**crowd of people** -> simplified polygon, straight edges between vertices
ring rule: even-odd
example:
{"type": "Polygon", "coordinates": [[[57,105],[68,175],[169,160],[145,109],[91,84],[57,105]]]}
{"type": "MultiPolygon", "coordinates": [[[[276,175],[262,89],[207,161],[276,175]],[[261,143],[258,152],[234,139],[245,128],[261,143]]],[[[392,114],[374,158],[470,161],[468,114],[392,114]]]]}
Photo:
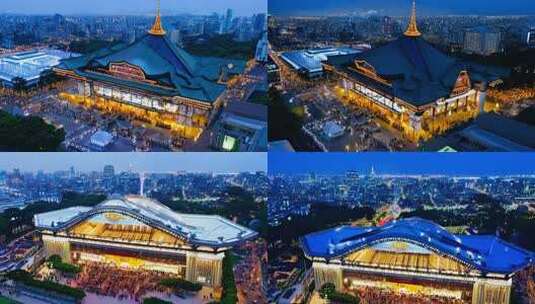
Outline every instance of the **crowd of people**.
{"type": "Polygon", "coordinates": [[[491,89],[488,90],[488,97],[493,101],[501,103],[516,102],[528,99],[532,99],[535,98],[535,88],[531,87],[525,87],[521,88],[515,88],[507,90],[491,89]]]}
{"type": "Polygon", "coordinates": [[[99,263],[86,263],[83,268],[82,272],[74,279],[69,282],[72,287],[82,286],[85,290],[95,293],[99,295],[115,297],[121,299],[134,300],[139,303],[143,296],[149,292],[158,292],[170,294],[171,290],[159,284],[162,279],[169,277],[169,274],[155,271],[142,270],[129,270],[117,268],[110,272],[110,265],[99,263]]]}
{"type": "Polygon", "coordinates": [[[525,297],[527,299],[527,303],[531,304],[535,304],[535,265],[517,273],[514,277],[513,281],[514,285],[514,289],[521,297],[525,297]]]}
{"type": "Polygon", "coordinates": [[[408,294],[389,292],[388,291],[371,288],[363,288],[358,290],[357,294],[361,300],[361,303],[366,304],[463,304],[468,303],[461,299],[456,299],[444,297],[437,296],[433,296],[425,295],[419,296],[415,294],[408,294]]]}

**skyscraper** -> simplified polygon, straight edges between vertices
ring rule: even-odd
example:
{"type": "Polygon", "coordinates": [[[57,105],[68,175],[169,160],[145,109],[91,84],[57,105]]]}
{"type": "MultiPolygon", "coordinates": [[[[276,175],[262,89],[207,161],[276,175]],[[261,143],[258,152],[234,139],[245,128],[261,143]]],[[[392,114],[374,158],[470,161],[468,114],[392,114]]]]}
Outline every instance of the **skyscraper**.
{"type": "Polygon", "coordinates": [[[466,30],[464,37],[464,51],[467,53],[473,53],[483,55],[488,55],[500,52],[501,44],[501,33],[497,31],[482,26],[466,30]]]}
{"type": "Polygon", "coordinates": [[[115,176],[114,167],[115,166],[110,165],[106,165],[103,170],[103,176],[105,179],[109,178],[113,178],[115,176]]]}
{"type": "Polygon", "coordinates": [[[103,186],[107,189],[112,189],[114,185],[115,176],[114,167],[111,165],[106,165],[103,170],[103,174],[102,178],[103,182],[103,186]]]}
{"type": "Polygon", "coordinates": [[[175,29],[171,31],[170,35],[170,39],[173,44],[181,47],[183,46],[182,41],[182,35],[179,29],[175,29]]]}
{"type": "Polygon", "coordinates": [[[233,14],[233,10],[231,9],[227,9],[227,10],[224,22],[223,23],[223,33],[227,33],[231,32],[232,28],[233,14]]]}

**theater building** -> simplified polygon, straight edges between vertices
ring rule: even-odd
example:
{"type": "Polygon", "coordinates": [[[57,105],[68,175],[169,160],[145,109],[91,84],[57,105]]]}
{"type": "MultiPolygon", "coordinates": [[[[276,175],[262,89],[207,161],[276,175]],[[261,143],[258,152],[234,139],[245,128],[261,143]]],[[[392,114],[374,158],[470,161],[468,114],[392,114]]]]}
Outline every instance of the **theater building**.
{"type": "Polygon", "coordinates": [[[508,243],[494,236],[472,235],[454,235],[435,223],[417,218],[410,218],[391,222],[381,227],[360,227],[344,226],[307,235],[301,239],[301,243],[306,257],[311,261],[317,289],[327,283],[333,283],[340,292],[355,293],[363,289],[369,289],[428,298],[439,297],[457,303],[488,304],[509,304],[513,276],[519,271],[534,264],[534,254],[508,243]]]}
{"type": "Polygon", "coordinates": [[[428,139],[435,134],[439,134],[460,123],[475,117],[484,109],[487,88],[501,83],[501,79],[508,74],[507,70],[478,64],[448,56],[424,40],[417,27],[415,3],[407,30],[401,37],[383,46],[360,53],[336,56],[329,56],[324,65],[327,74],[338,82],[338,93],[343,94],[351,102],[370,110],[394,127],[401,131],[410,139],[415,141],[428,139]]]}
{"type": "Polygon", "coordinates": [[[75,264],[94,263],[106,264],[113,268],[148,270],[168,273],[173,276],[212,287],[220,287],[222,276],[222,262],[225,252],[236,245],[256,237],[257,233],[218,216],[186,214],[177,213],[156,201],[140,196],[129,196],[107,200],[94,207],[74,207],[35,215],[34,222],[42,238],[44,254],[48,257],[52,255],[59,255],[64,261],[75,264]]]}
{"type": "Polygon", "coordinates": [[[171,130],[180,137],[188,139],[197,139],[212,119],[223,102],[223,97],[228,85],[245,70],[246,61],[192,55],[170,41],[162,25],[159,11],[153,26],[146,35],[128,45],[123,44],[100,50],[81,57],[63,60],[53,71],[71,80],[66,90],[59,95],[62,99],[106,112],[124,115],[132,119],[171,130]]]}

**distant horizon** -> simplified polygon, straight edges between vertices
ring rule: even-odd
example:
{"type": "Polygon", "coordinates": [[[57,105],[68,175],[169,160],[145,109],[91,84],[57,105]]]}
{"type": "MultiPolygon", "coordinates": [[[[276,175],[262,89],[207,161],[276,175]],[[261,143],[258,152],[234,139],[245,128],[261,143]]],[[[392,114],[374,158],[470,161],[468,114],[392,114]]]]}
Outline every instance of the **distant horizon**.
{"type": "MultiPolygon", "coordinates": [[[[127,7],[122,0],[95,0],[91,1],[51,0],[44,1],[40,0],[2,0],[0,7],[0,15],[11,14],[17,15],[40,16],[59,14],[67,16],[108,16],[119,15],[142,16],[155,15],[156,11],[156,0],[129,0],[127,7]]],[[[223,14],[228,9],[232,9],[235,16],[250,16],[261,13],[267,13],[267,4],[265,0],[228,0],[215,2],[210,0],[191,0],[181,1],[161,0],[161,14],[164,16],[185,14],[200,15],[209,15],[213,13],[223,14]]]]}
{"type": "Polygon", "coordinates": [[[535,175],[535,154],[527,153],[410,153],[379,153],[358,153],[354,154],[340,153],[301,153],[297,156],[292,154],[278,153],[269,154],[268,161],[269,175],[297,175],[311,173],[322,175],[340,175],[350,171],[356,171],[362,174],[369,173],[373,165],[376,175],[439,175],[456,177],[505,176],[535,175]]]}
{"type": "MultiPolygon", "coordinates": [[[[446,17],[486,17],[490,18],[501,17],[509,18],[522,17],[535,17],[535,12],[528,14],[514,14],[492,15],[464,14],[445,14],[423,15],[419,14],[416,18],[423,18],[446,17]]],[[[333,13],[331,14],[311,14],[307,15],[305,14],[301,15],[297,14],[281,15],[272,15],[273,17],[278,18],[317,18],[340,17],[349,17],[355,14],[343,13],[333,13]]],[[[372,16],[382,16],[397,18],[408,18],[411,16],[404,14],[397,15],[395,14],[383,14],[377,13],[372,16]]],[[[373,15],[365,15],[365,14],[359,17],[365,18],[373,15]]]]}
{"type": "MultiPolygon", "coordinates": [[[[105,17],[116,16],[123,17],[121,16],[136,17],[148,17],[152,18],[156,15],[153,13],[140,13],[138,14],[134,13],[130,14],[124,13],[118,14],[120,13],[114,14],[115,13],[105,14],[94,13],[92,14],[83,13],[75,14],[67,14],[56,12],[58,13],[53,13],[41,14],[37,13],[33,14],[23,13],[0,13],[0,16],[17,16],[48,17],[52,16],[59,15],[66,17],[105,17]]],[[[202,14],[200,13],[191,13],[183,12],[185,13],[165,14],[161,13],[161,17],[165,18],[165,17],[188,16],[186,15],[197,16],[209,16],[213,14],[213,13],[217,13],[221,16],[221,13],[215,12],[202,14]]],[[[255,15],[255,14],[244,16],[237,16],[240,17],[249,17],[255,15]]]]}
{"type": "MultiPolygon", "coordinates": [[[[283,0],[269,0],[269,5],[268,10],[271,15],[278,16],[294,17],[344,15],[348,15],[354,13],[368,15],[409,16],[411,7],[412,0],[385,0],[381,1],[367,0],[332,0],[328,1],[316,0],[295,0],[290,2],[283,0]]],[[[535,16],[535,2],[531,0],[517,0],[513,3],[499,0],[473,0],[469,2],[458,0],[443,1],[435,0],[417,0],[417,12],[418,16],[446,16],[450,15],[467,16],[535,16]]]]}
{"type": "Polygon", "coordinates": [[[204,152],[194,153],[190,152],[176,153],[160,153],[155,152],[151,153],[0,153],[0,171],[10,171],[17,169],[23,172],[53,172],[69,170],[72,165],[76,170],[85,172],[102,171],[105,165],[113,165],[116,172],[133,171],[139,173],[145,172],[150,173],[167,173],[184,171],[191,173],[212,173],[217,174],[251,172],[267,172],[267,158],[266,153],[221,153],[217,152],[211,153],[204,152]]]}

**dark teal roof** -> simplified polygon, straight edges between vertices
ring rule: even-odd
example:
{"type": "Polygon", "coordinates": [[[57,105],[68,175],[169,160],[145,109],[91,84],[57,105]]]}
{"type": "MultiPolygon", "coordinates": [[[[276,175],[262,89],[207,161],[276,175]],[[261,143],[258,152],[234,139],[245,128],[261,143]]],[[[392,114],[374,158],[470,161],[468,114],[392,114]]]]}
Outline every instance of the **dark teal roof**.
{"type": "Polygon", "coordinates": [[[245,69],[246,62],[241,60],[194,56],[170,42],[166,36],[145,35],[134,43],[127,45],[121,45],[111,48],[103,49],[85,56],[63,60],[58,68],[73,70],[78,74],[85,77],[105,82],[109,82],[119,85],[128,86],[165,96],[180,96],[206,102],[213,102],[225,91],[226,85],[218,83],[221,74],[226,75],[234,75],[242,73],[245,69]],[[169,87],[153,86],[149,84],[130,80],[125,80],[99,73],[95,73],[88,69],[105,68],[111,63],[119,63],[124,62],[140,67],[145,73],[147,78],[169,87]]]}
{"type": "Polygon", "coordinates": [[[335,56],[329,57],[328,63],[341,69],[359,80],[366,77],[347,69],[356,60],[363,60],[372,66],[380,76],[392,82],[392,87],[386,88],[378,82],[369,78],[370,85],[379,86],[378,89],[406,101],[415,106],[422,106],[435,101],[440,98],[449,96],[461,71],[467,71],[473,82],[486,82],[496,80],[507,76],[509,72],[501,68],[479,65],[448,56],[435,48],[420,37],[409,37],[403,36],[384,46],[351,56],[344,55],[343,57],[335,56]]]}

